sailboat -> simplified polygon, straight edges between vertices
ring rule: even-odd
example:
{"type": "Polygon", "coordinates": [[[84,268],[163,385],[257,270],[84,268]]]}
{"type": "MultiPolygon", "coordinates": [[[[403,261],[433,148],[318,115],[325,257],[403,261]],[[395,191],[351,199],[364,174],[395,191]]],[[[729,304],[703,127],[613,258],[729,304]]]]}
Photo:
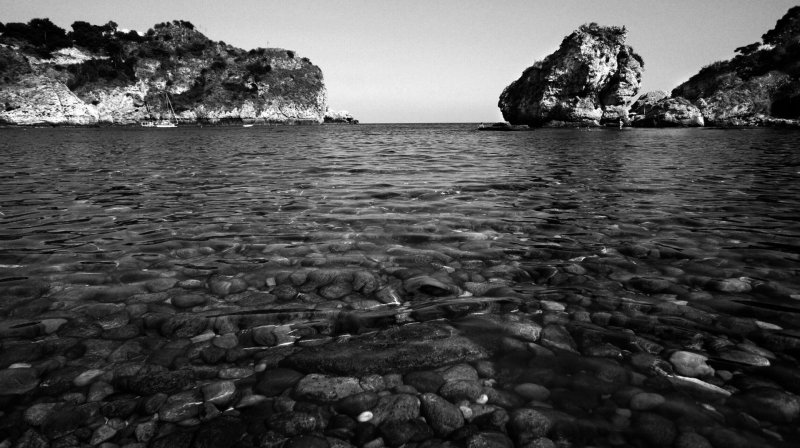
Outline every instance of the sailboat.
{"type": "MultiPolygon", "coordinates": [[[[143,121],[140,126],[146,127],[169,128],[173,128],[177,127],[177,119],[172,105],[168,95],[166,91],[164,93],[166,100],[170,110],[171,118],[167,120],[163,119],[156,121],[143,121]]],[[[149,113],[149,106],[148,111],[149,113]]]]}

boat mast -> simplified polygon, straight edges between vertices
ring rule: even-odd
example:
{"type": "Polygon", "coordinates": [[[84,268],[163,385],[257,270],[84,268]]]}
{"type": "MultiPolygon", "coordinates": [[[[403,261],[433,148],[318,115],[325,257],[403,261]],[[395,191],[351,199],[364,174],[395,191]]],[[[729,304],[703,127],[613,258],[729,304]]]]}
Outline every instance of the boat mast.
{"type": "Polygon", "coordinates": [[[176,114],[175,116],[174,110],[168,95],[168,92],[165,91],[165,97],[167,101],[172,117],[173,121],[177,121],[176,114]]]}

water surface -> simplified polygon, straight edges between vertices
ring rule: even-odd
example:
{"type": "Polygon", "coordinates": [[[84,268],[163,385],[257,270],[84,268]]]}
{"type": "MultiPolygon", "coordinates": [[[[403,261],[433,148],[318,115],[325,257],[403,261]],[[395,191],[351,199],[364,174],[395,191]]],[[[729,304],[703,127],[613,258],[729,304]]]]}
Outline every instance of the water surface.
{"type": "MultiPolygon", "coordinates": [[[[0,145],[0,310],[4,376],[31,371],[20,392],[4,395],[2,412],[20,419],[21,411],[41,402],[84,406],[98,380],[111,387],[109,395],[94,395],[96,403],[147,395],[119,385],[131,361],[168,372],[193,371],[189,392],[215,381],[232,381],[253,403],[272,399],[252,390],[252,382],[280,365],[301,369],[292,357],[332,351],[350,337],[433,322],[487,350],[480,356],[443,362],[471,362],[485,386],[515,395],[512,405],[489,394],[490,404],[510,412],[543,406],[590,425],[563,436],[577,443],[655,445],[646,422],[675,422],[675,438],[695,431],[719,446],[735,439],[766,446],[798,443],[797,358],[799,352],[800,162],[795,133],[777,130],[549,130],[485,133],[461,124],[165,129],[2,129],[0,145]],[[580,372],[621,368],[625,377],[584,407],[569,404],[582,386],[580,372]],[[50,394],[43,386],[66,369],[100,372],[95,380],[50,394]],[[689,372],[673,354],[688,351],[707,358],[709,371],[689,372]],[[668,404],[638,409],[626,396],[644,392],[661,394],[668,404]],[[551,397],[531,402],[519,386],[534,383],[550,388],[551,397]],[[242,351],[242,356],[211,360],[210,347],[242,351]],[[775,415],[752,408],[777,405],[762,396],[790,405],[775,415]],[[709,421],[692,427],[690,412],[708,413],[709,421]],[[702,380],[699,393],[675,376],[702,380]]],[[[190,428],[208,417],[191,412],[167,421],[190,428]]],[[[145,411],[116,418],[133,428],[151,418],[145,411]]],[[[512,420],[505,429],[520,447],[524,438],[512,420]]],[[[23,423],[51,439],[65,436],[29,422],[23,423]]],[[[244,419],[252,402],[227,403],[244,419]]],[[[21,427],[4,427],[4,439],[21,438],[21,427]]],[[[111,440],[123,444],[136,438],[120,429],[111,440]]],[[[401,367],[381,366],[377,374],[408,373],[401,367]]],[[[471,443],[468,436],[439,436],[457,444],[471,443]]],[[[94,415],[83,423],[95,432],[100,425],[94,415]]],[[[326,371],[319,372],[356,376],[376,372],[326,371]]]]}

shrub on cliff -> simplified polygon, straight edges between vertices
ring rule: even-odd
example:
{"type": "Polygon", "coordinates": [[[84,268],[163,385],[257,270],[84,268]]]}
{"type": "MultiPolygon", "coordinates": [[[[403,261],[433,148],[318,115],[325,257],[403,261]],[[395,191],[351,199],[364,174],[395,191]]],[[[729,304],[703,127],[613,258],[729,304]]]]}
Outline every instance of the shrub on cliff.
{"type": "Polygon", "coordinates": [[[762,40],[765,44],[780,45],[788,40],[800,35],[800,6],[796,6],[789,9],[787,13],[777,22],[775,28],[769,31],[762,36],[762,40]]]}
{"type": "Polygon", "coordinates": [[[31,20],[27,23],[7,23],[3,32],[2,40],[7,41],[11,39],[15,39],[30,47],[30,49],[40,57],[47,58],[51,56],[52,51],[71,46],[72,42],[67,36],[66,31],[54,24],[48,18],[36,18],[31,20]]]}
{"type": "Polygon", "coordinates": [[[673,96],[682,96],[691,100],[713,93],[714,88],[718,87],[714,82],[729,74],[733,74],[746,81],[754,77],[761,76],[775,70],[782,71],[794,76],[800,75],[800,7],[793,7],[779,20],[774,29],[763,35],[763,44],[755,43],[735,49],[739,54],[729,61],[717,61],[702,68],[699,72],[673,91],[673,96]],[[697,85],[707,85],[705,89],[697,89],[697,85]]]}
{"type": "Polygon", "coordinates": [[[135,32],[119,31],[116,24],[95,25],[82,21],[74,22],[70,33],[64,32],[68,44],[78,46],[81,54],[67,51],[56,61],[45,61],[34,68],[29,62],[30,55],[38,50],[41,43],[29,24],[22,24],[10,36],[0,36],[0,41],[12,44],[8,47],[0,46],[0,75],[11,85],[34,71],[56,79],[54,85],[64,83],[81,100],[96,106],[104,114],[110,114],[114,122],[129,122],[141,119],[146,105],[156,113],[167,106],[159,101],[167,90],[177,112],[187,112],[184,117],[190,117],[200,109],[208,119],[220,119],[244,106],[274,118],[276,104],[284,108],[279,114],[293,120],[293,115],[312,116],[317,112],[322,122],[325,106],[325,97],[321,71],[306,58],[300,58],[292,50],[259,48],[249,51],[209,40],[189,22],[179,20],[157,24],[144,37],[135,32]],[[144,83],[131,92],[116,88],[133,86],[137,82],[144,83]],[[19,56],[19,60],[4,57],[6,51],[19,56]],[[127,98],[134,97],[133,108],[127,98]],[[136,93],[145,91],[144,98],[136,93]]]}
{"type": "Polygon", "coordinates": [[[66,84],[70,90],[75,91],[81,87],[97,82],[101,80],[109,84],[122,85],[128,84],[136,81],[135,72],[136,58],[130,58],[124,61],[111,59],[93,59],[85,61],[80,64],[74,64],[67,67],[68,72],[72,75],[66,84]]]}

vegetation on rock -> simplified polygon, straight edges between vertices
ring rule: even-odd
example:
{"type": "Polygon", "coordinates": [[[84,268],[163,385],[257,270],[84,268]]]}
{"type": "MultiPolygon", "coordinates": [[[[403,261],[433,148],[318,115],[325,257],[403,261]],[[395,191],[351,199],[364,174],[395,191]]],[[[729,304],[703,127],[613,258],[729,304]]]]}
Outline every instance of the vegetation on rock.
{"type": "Polygon", "coordinates": [[[699,107],[707,122],[716,125],[743,125],[762,124],[771,117],[789,119],[800,119],[800,5],[790,9],[777,23],[775,27],[762,36],[762,41],[739,47],[735,57],[726,61],[718,61],[703,68],[695,75],[672,91],[672,96],[687,98],[699,107]]]}
{"type": "Polygon", "coordinates": [[[189,22],[180,20],[160,23],[141,35],[135,31],[120,30],[114,21],[100,26],[77,20],[68,33],[47,19],[34,19],[27,23],[5,23],[0,30],[0,83],[5,86],[0,93],[0,104],[5,105],[6,112],[0,111],[0,119],[9,123],[34,124],[37,109],[49,108],[41,114],[54,123],[67,119],[74,111],[53,111],[57,104],[33,104],[29,100],[31,92],[22,86],[48,78],[66,86],[77,98],[91,106],[88,110],[95,115],[94,122],[131,123],[163,115],[167,112],[165,91],[182,119],[202,121],[257,119],[280,122],[299,120],[322,122],[327,107],[325,89],[321,70],[306,58],[297,57],[293,50],[260,48],[248,51],[208,39],[189,22]]]}

